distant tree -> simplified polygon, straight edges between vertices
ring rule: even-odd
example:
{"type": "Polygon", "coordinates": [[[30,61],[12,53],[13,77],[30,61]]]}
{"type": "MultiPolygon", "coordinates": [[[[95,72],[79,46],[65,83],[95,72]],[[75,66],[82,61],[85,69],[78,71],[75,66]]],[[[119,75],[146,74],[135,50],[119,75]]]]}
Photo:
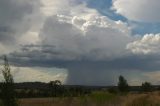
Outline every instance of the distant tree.
{"type": "Polygon", "coordinates": [[[57,97],[59,94],[60,88],[61,90],[61,84],[62,86],[61,81],[57,80],[53,81],[50,81],[49,84],[51,91],[52,96],[57,97]]]}
{"type": "Polygon", "coordinates": [[[120,92],[128,92],[129,91],[129,87],[127,81],[123,76],[119,76],[118,88],[120,92]]]}
{"type": "Polygon", "coordinates": [[[141,91],[148,92],[152,91],[152,87],[151,83],[147,82],[143,82],[145,83],[142,83],[141,89],[143,90],[141,91]]]}
{"type": "Polygon", "coordinates": [[[2,72],[4,78],[4,82],[2,82],[1,91],[1,99],[4,106],[18,106],[15,96],[14,81],[10,71],[11,70],[9,65],[8,60],[6,56],[4,56],[4,63],[3,67],[2,72]]]}

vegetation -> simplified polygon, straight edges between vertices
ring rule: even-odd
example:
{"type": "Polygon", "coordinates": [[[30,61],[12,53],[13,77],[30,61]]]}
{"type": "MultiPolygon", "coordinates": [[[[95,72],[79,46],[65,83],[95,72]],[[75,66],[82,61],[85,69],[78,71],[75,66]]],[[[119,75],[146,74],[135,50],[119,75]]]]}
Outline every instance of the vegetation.
{"type": "Polygon", "coordinates": [[[145,83],[142,83],[142,87],[141,85],[142,91],[147,92],[153,91],[152,90],[152,88],[151,83],[147,82],[143,82],[145,83]]]}
{"type": "Polygon", "coordinates": [[[76,97],[72,98],[74,97],[59,98],[55,98],[55,99],[54,103],[52,98],[35,98],[27,99],[29,98],[24,99],[20,99],[20,106],[160,106],[160,96],[159,94],[160,92],[156,92],[145,94],[130,94],[130,93],[126,95],[116,95],[112,94],[102,91],[96,91],[92,93],[92,94],[84,96],[76,97]]]}
{"type": "Polygon", "coordinates": [[[114,87],[112,87],[108,89],[108,92],[113,94],[117,94],[118,92],[118,90],[114,87]]]}
{"type": "Polygon", "coordinates": [[[123,76],[119,76],[118,88],[120,92],[128,92],[129,91],[129,87],[127,81],[123,76]]]}
{"type": "Polygon", "coordinates": [[[50,91],[51,96],[56,97],[61,94],[61,88],[62,90],[61,86],[61,82],[58,80],[54,80],[56,81],[50,81],[49,85],[50,89],[51,93],[50,91]]]}
{"type": "Polygon", "coordinates": [[[2,70],[3,78],[4,76],[4,81],[1,86],[1,96],[2,104],[5,106],[16,106],[18,105],[15,97],[15,96],[14,81],[10,71],[11,70],[6,56],[4,56],[4,65],[2,70]]]}
{"type": "Polygon", "coordinates": [[[107,103],[112,103],[110,102],[114,103],[117,98],[117,95],[107,92],[101,91],[97,91],[92,93],[87,97],[90,98],[91,101],[95,101],[93,102],[98,105],[98,104],[102,104],[100,105],[107,103]]]}

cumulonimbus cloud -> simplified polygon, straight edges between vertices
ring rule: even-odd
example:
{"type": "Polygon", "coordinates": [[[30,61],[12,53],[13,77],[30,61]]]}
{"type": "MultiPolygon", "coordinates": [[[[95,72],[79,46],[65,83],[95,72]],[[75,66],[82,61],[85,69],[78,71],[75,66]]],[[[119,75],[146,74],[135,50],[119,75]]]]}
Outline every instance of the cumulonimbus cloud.
{"type": "Polygon", "coordinates": [[[87,15],[79,16],[55,15],[50,17],[46,20],[39,36],[41,42],[36,45],[32,45],[24,46],[21,50],[14,52],[10,54],[12,60],[20,60],[21,64],[25,64],[30,63],[31,66],[35,66],[60,67],[66,68],[68,71],[67,84],[88,84],[93,85],[98,84],[96,85],[110,84],[114,83],[113,77],[110,76],[115,76],[119,74],[113,74],[110,70],[114,69],[107,70],[108,66],[104,66],[106,61],[108,61],[128,55],[128,51],[126,50],[126,46],[129,42],[133,41],[133,37],[130,36],[130,30],[127,25],[127,24],[120,21],[113,21],[104,16],[102,16],[99,14],[92,13],[87,15]],[[104,63],[100,62],[104,60],[104,63]],[[82,76],[84,80],[81,80],[82,76]],[[89,76],[87,75],[93,73],[89,76]],[[95,66],[93,69],[93,65],[95,66]],[[108,74],[106,78],[106,74],[108,74]]]}
{"type": "MultiPolygon", "coordinates": [[[[104,60],[116,58],[126,55],[127,55],[127,51],[125,48],[128,43],[134,39],[130,36],[130,29],[126,26],[128,25],[120,21],[113,21],[107,18],[108,17],[101,16],[94,14],[89,15],[81,17],[74,16],[56,15],[53,16],[49,18],[48,19],[44,25],[44,26],[40,33],[39,38],[41,38],[41,45],[53,45],[52,49],[44,46],[40,48],[41,47],[37,47],[29,48],[30,49],[28,52],[32,52],[38,51],[48,58],[50,57],[50,58],[58,60],[84,60],[82,59],[89,60],[104,60]],[[32,49],[35,48],[37,49],[32,49]]],[[[21,51],[24,56],[27,53],[26,51],[21,51]]]]}
{"type": "MultiPolygon", "coordinates": [[[[0,35],[0,48],[7,51],[10,50],[5,46],[9,45],[15,49],[8,52],[11,65],[23,67],[30,67],[26,69],[20,68],[26,70],[32,69],[32,67],[53,67],[64,68],[68,71],[66,83],[71,84],[104,85],[116,83],[116,79],[119,74],[127,75],[129,73],[139,73],[145,70],[159,70],[159,65],[153,60],[151,62],[155,64],[150,64],[151,61],[147,58],[136,54],[136,56],[132,54],[134,48],[143,48],[143,47],[136,45],[147,43],[147,41],[143,42],[141,41],[141,37],[136,37],[132,36],[130,28],[127,23],[120,21],[115,21],[110,19],[106,16],[104,16],[99,13],[94,9],[88,8],[85,3],[78,4],[74,4],[76,0],[53,0],[34,0],[30,0],[18,2],[20,0],[14,0],[14,3],[10,0],[0,1],[0,8],[4,8],[1,4],[2,1],[6,5],[11,5],[5,7],[6,10],[8,7],[10,10],[17,11],[17,14],[11,15],[13,18],[10,19],[6,18],[2,22],[0,18],[0,23],[4,22],[5,27],[1,26],[0,31],[3,35],[0,35]],[[133,46],[133,42],[138,43],[133,46]]],[[[11,14],[7,10],[6,13],[0,13],[3,17],[7,17],[11,14]]],[[[45,71],[41,72],[35,71],[34,76],[41,76],[45,71]]],[[[52,79],[51,76],[46,73],[43,78],[45,81],[48,78],[52,79]]],[[[23,71],[18,74],[23,76],[27,71],[23,71]]],[[[27,80],[29,77],[23,78],[27,80]]],[[[150,45],[145,48],[150,48],[150,45]]]]}

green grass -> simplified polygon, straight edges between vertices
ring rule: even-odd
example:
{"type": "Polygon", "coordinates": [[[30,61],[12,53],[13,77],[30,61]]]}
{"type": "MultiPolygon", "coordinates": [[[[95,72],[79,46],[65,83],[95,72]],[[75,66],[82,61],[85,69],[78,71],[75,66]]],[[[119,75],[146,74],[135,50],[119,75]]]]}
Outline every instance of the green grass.
{"type": "Polygon", "coordinates": [[[103,104],[107,102],[111,102],[115,100],[116,98],[117,100],[117,95],[106,92],[102,92],[96,91],[98,92],[93,92],[93,93],[89,95],[90,100],[95,102],[99,104],[103,104]]]}

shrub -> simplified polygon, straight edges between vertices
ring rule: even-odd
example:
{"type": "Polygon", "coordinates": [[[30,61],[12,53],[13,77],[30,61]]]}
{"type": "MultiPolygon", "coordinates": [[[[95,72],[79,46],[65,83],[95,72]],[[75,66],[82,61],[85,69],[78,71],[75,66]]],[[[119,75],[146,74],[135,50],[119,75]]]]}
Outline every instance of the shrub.
{"type": "Polygon", "coordinates": [[[147,82],[143,82],[145,83],[142,83],[141,89],[143,90],[141,91],[148,92],[152,91],[152,87],[151,83],[147,82]]]}
{"type": "Polygon", "coordinates": [[[113,94],[117,94],[118,92],[116,88],[111,87],[111,88],[108,89],[108,92],[113,94]]]}

